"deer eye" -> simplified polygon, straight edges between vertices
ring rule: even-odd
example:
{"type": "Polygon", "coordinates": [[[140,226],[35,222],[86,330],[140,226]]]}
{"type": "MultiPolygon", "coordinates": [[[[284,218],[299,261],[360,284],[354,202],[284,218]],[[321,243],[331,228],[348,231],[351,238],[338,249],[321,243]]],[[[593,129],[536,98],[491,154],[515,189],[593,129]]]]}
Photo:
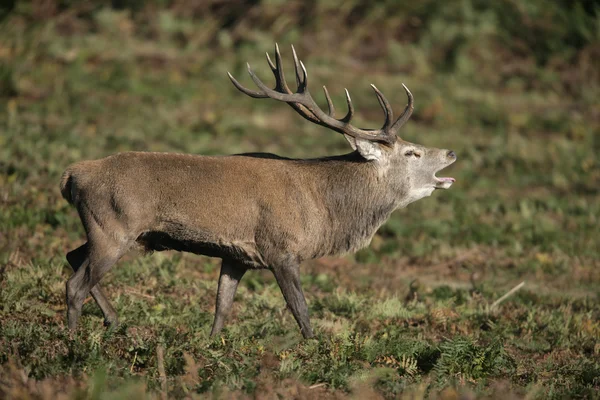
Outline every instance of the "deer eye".
{"type": "Polygon", "coordinates": [[[413,156],[417,158],[420,158],[421,156],[421,154],[413,150],[408,150],[404,155],[408,157],[413,156]]]}

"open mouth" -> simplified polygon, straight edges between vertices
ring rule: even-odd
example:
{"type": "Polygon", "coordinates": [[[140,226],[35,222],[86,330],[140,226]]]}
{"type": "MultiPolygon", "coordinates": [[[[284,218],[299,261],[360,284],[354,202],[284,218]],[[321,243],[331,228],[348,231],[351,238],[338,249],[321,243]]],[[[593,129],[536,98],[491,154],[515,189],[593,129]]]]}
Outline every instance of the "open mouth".
{"type": "Polygon", "coordinates": [[[447,189],[456,181],[455,178],[449,177],[437,177],[434,173],[435,187],[437,189],[447,189]]]}
{"type": "Polygon", "coordinates": [[[436,177],[436,173],[444,169],[456,161],[456,154],[452,151],[450,151],[446,154],[453,159],[446,165],[442,167],[435,172],[434,172],[433,176],[435,183],[434,187],[437,189],[446,189],[450,188],[452,184],[456,181],[455,178],[449,177],[436,177]]]}
{"type": "Polygon", "coordinates": [[[438,177],[434,176],[435,180],[436,180],[436,184],[435,186],[436,188],[447,189],[456,181],[455,178],[449,177],[438,177]]]}

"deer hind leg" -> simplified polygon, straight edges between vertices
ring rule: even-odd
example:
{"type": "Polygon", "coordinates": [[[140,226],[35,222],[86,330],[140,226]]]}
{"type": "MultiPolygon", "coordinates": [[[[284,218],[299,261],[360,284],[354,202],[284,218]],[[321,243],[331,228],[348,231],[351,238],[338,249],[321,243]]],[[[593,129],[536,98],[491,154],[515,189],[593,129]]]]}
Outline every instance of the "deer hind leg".
{"type": "Polygon", "coordinates": [[[214,321],[210,336],[213,336],[220,332],[224,324],[226,318],[230,313],[234,298],[239,282],[247,270],[246,267],[236,262],[224,259],[222,263],[217,293],[216,308],[214,321]]]}
{"type": "Polygon", "coordinates": [[[299,326],[302,334],[304,338],[312,338],[314,335],[310,324],[307,304],[301,287],[299,269],[299,264],[295,261],[289,261],[272,267],[272,270],[278,283],[288,306],[291,310],[293,315],[299,326]]]}
{"type": "Polygon", "coordinates": [[[114,235],[105,234],[95,223],[85,224],[88,237],[88,243],[70,253],[70,262],[75,272],[66,283],[67,312],[69,329],[75,329],[81,313],[83,302],[90,292],[102,310],[108,322],[116,321],[116,313],[106,298],[98,284],[101,279],[128,249],[130,245],[128,242],[116,240],[114,235]]]}
{"type": "MultiPolygon", "coordinates": [[[[100,308],[105,318],[104,326],[109,326],[116,327],[118,324],[118,317],[116,312],[110,303],[100,285],[100,283],[96,283],[96,285],[89,291],[100,308]]],[[[88,262],[88,245],[86,242],[85,244],[74,250],[68,253],[66,257],[74,272],[77,272],[84,264],[88,262]]]]}

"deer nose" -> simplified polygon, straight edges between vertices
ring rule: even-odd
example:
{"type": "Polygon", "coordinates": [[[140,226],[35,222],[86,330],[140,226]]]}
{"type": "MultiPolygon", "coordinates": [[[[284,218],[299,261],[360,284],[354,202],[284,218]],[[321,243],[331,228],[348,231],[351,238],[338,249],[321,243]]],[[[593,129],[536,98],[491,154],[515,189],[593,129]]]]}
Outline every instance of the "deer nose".
{"type": "Polygon", "coordinates": [[[449,152],[448,150],[447,157],[454,159],[458,158],[457,157],[454,151],[450,150],[449,152]]]}

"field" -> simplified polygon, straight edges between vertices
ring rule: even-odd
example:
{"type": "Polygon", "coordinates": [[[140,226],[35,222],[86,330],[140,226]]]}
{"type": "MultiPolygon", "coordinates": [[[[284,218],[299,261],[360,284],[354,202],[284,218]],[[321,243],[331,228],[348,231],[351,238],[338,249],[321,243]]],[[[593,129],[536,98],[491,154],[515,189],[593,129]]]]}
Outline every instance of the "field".
{"type": "Polygon", "coordinates": [[[0,10],[0,398],[72,399],[157,398],[408,398],[600,398],[600,102],[600,10],[593,1],[492,1],[465,0],[410,2],[317,1],[116,1],[104,3],[57,1],[18,2],[13,8],[0,10]],[[260,151],[291,157],[317,157],[350,151],[342,136],[305,121],[280,102],[250,99],[237,91],[228,80],[226,70],[251,87],[244,65],[248,61],[264,82],[273,82],[263,54],[279,42],[290,78],[292,73],[290,44],[294,44],[307,67],[313,95],[325,106],[319,87],[326,84],[339,110],[344,110],[343,87],[352,93],[358,126],[379,127],[384,117],[368,84],[377,84],[399,113],[406,102],[402,82],[415,94],[416,112],[400,134],[404,139],[428,146],[454,149],[459,160],[445,173],[458,179],[454,186],[396,212],[367,248],[353,255],[304,263],[302,280],[317,340],[303,340],[271,273],[260,271],[246,273],[222,336],[208,338],[214,307],[219,260],[171,252],[125,256],[102,282],[122,321],[118,329],[103,328],[101,312],[93,301],[86,301],[78,332],[66,329],[65,283],[71,273],[64,254],[86,240],[76,212],[58,193],[60,175],[70,163],[130,150],[220,154],[260,151]]]}

